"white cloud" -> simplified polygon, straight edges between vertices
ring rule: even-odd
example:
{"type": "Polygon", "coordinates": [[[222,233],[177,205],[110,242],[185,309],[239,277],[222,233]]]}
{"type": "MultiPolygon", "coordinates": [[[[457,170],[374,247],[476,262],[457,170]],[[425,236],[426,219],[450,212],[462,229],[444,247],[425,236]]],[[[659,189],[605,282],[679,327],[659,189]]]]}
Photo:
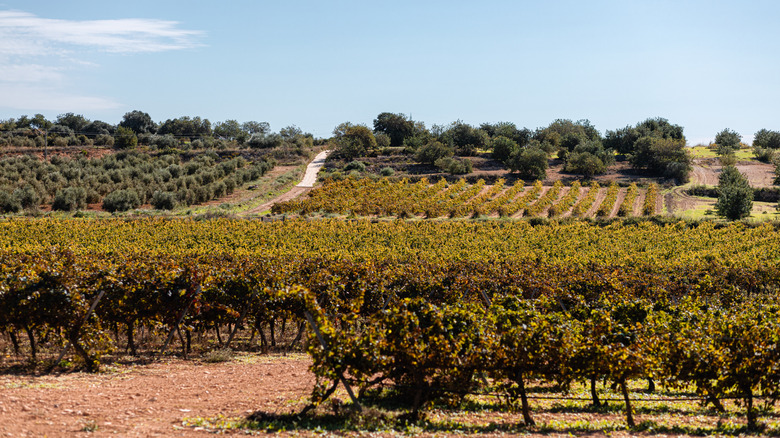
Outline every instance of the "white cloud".
{"type": "Polygon", "coordinates": [[[138,53],[150,53],[199,47],[204,32],[180,29],[178,22],[152,19],[70,20],[42,18],[27,12],[6,10],[0,12],[0,107],[34,111],[82,111],[114,109],[120,106],[113,99],[89,96],[89,90],[75,90],[68,75],[87,68],[100,68],[92,61],[78,57],[86,51],[129,54],[138,53]]]}
{"type": "Polygon", "coordinates": [[[192,48],[201,45],[197,41],[204,34],[199,31],[178,29],[179,22],[149,19],[85,20],[81,21],[41,18],[29,13],[18,11],[0,11],[0,54],[24,56],[32,56],[50,53],[55,49],[70,45],[95,48],[109,52],[123,53],[156,52],[192,48]]]}

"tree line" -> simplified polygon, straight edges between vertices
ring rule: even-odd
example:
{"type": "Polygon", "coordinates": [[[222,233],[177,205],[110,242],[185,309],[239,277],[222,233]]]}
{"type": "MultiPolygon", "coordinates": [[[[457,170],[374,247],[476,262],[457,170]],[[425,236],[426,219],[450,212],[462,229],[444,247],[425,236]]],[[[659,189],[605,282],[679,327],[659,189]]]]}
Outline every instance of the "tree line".
{"type": "MultiPolygon", "coordinates": [[[[470,161],[464,158],[484,153],[504,163],[509,170],[528,180],[545,179],[550,159],[558,159],[563,162],[563,171],[588,177],[605,173],[617,160],[626,161],[638,173],[665,178],[681,183],[687,182],[693,161],[687,150],[683,127],[663,118],[649,118],[634,125],[608,131],[603,135],[587,120],[557,119],[547,126],[532,130],[510,122],[484,123],[474,126],[459,120],[447,125],[433,125],[429,130],[422,121],[415,121],[405,115],[383,112],[374,119],[373,127],[345,122],[335,127],[333,141],[338,148],[334,157],[350,160],[381,154],[395,148],[412,157],[416,162],[437,167],[443,171],[455,174],[471,172],[470,161]]],[[[763,129],[756,133],[754,144],[756,155],[772,153],[780,147],[780,133],[763,129]]],[[[734,150],[740,147],[741,136],[726,128],[716,136],[716,148],[723,151],[734,150]]]]}
{"type": "Polygon", "coordinates": [[[184,116],[156,123],[147,112],[135,110],[126,113],[118,124],[114,125],[100,120],[90,120],[83,116],[70,112],[60,115],[53,121],[40,114],[0,120],[0,146],[26,147],[61,146],[107,146],[122,149],[130,149],[140,144],[159,148],[186,147],[210,149],[232,147],[271,148],[289,145],[300,147],[312,147],[315,141],[312,134],[304,132],[296,126],[288,126],[274,133],[268,122],[248,121],[241,123],[234,119],[213,123],[205,118],[184,116]]]}

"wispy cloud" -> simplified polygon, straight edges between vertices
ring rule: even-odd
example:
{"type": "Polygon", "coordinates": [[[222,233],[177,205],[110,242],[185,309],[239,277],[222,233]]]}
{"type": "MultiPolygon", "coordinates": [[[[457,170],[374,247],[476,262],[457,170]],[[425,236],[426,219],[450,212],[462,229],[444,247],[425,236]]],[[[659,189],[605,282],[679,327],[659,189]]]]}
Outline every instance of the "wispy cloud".
{"type": "Polygon", "coordinates": [[[178,28],[179,22],[148,19],[85,20],[81,21],[42,18],[29,13],[18,11],[0,11],[0,54],[26,56],[48,54],[69,45],[95,48],[109,52],[122,53],[155,52],[192,48],[200,45],[198,40],[203,36],[203,32],[182,29],[178,28]]]}
{"type": "Polygon", "coordinates": [[[84,68],[99,68],[94,62],[78,57],[87,52],[98,52],[127,54],[150,53],[195,48],[200,46],[204,33],[200,31],[181,29],[179,22],[151,19],[72,20],[44,18],[22,11],[6,10],[0,12],[0,97],[0,107],[14,108],[22,110],[79,111],[116,108],[118,104],[109,98],[87,96],[89,90],[73,92],[69,74],[84,68]]]}

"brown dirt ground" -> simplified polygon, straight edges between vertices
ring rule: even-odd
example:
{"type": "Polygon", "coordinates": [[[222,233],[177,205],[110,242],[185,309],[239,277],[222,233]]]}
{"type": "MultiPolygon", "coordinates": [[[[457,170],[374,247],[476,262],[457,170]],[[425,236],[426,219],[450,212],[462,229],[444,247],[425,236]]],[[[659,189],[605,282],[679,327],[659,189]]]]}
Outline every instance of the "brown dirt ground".
{"type": "Polygon", "coordinates": [[[0,375],[0,436],[26,437],[107,436],[147,437],[152,436],[206,436],[207,432],[188,427],[182,428],[182,421],[188,418],[225,416],[241,417],[257,410],[283,413],[303,405],[313,386],[314,378],[308,370],[310,360],[305,356],[297,354],[288,356],[244,356],[242,360],[214,364],[175,360],[136,366],[121,366],[118,371],[98,374],[78,373],[40,376],[0,375]],[[96,428],[96,432],[90,432],[85,429],[96,428]]]}

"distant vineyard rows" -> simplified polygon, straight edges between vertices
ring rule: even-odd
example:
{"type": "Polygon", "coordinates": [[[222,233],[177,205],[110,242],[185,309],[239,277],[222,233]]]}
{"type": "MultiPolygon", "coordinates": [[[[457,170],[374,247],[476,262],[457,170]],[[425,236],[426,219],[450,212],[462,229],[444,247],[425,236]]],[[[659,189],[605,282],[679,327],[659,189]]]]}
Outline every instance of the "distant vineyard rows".
{"type": "Polygon", "coordinates": [[[343,180],[329,182],[310,193],[308,197],[276,204],[272,210],[276,213],[295,213],[304,215],[316,212],[368,216],[427,217],[425,218],[479,216],[522,217],[555,217],[570,216],[581,217],[644,216],[657,214],[658,186],[653,182],[645,189],[640,189],[634,184],[623,190],[613,183],[604,190],[596,181],[584,188],[578,180],[566,187],[559,180],[546,189],[539,180],[527,188],[521,183],[509,186],[501,178],[492,186],[486,185],[483,179],[471,185],[462,180],[449,185],[444,179],[432,184],[425,178],[414,184],[405,179],[398,181],[347,178],[343,180]],[[594,205],[601,192],[605,194],[599,205],[594,205]]]}

